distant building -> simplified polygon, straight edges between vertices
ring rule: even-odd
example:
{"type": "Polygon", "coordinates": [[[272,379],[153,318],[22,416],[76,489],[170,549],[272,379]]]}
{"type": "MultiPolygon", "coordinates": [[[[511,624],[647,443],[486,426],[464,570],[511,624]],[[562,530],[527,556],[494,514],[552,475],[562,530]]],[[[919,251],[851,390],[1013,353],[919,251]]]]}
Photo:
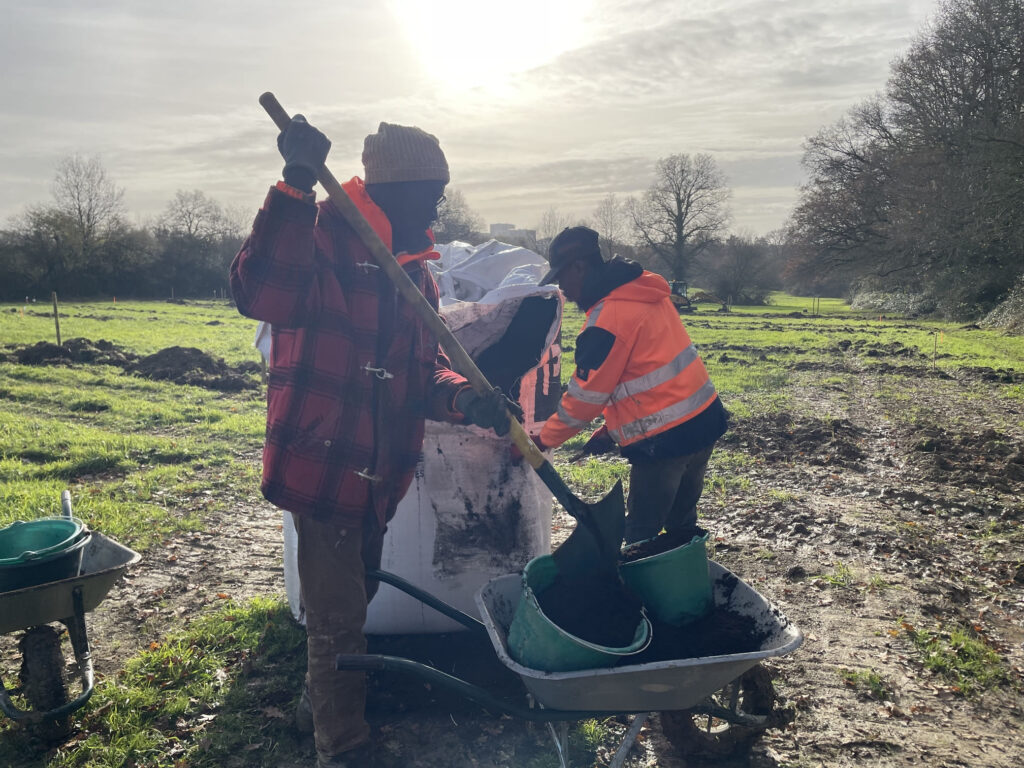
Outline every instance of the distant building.
{"type": "Polygon", "coordinates": [[[531,229],[517,229],[514,224],[508,223],[496,223],[490,225],[489,232],[492,238],[527,245],[531,245],[536,243],[536,231],[531,229]]]}

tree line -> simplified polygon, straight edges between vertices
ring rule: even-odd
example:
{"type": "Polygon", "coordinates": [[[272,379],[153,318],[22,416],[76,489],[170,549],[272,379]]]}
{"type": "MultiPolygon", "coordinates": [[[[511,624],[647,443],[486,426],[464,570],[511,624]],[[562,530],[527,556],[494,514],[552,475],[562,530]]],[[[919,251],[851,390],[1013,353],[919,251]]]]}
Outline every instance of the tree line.
{"type": "Polygon", "coordinates": [[[896,289],[923,296],[944,316],[966,319],[981,316],[1006,299],[1016,282],[1024,290],[1024,13],[1022,0],[943,0],[933,20],[894,64],[883,92],[851,109],[845,117],[807,141],[804,163],[809,175],[789,227],[788,240],[796,253],[789,278],[806,291],[853,285],[866,289],[896,289]]]}
{"type": "MultiPolygon", "coordinates": [[[[587,224],[599,232],[611,251],[627,254],[669,278],[686,280],[738,302],[756,303],[778,287],[796,294],[848,297],[864,292],[913,294],[916,306],[956,319],[980,318],[1015,292],[1024,295],[1024,0],[941,0],[930,23],[917,36],[906,53],[894,61],[884,89],[805,142],[803,162],[808,177],[786,226],[762,238],[728,232],[728,185],[711,155],[676,154],[658,160],[650,187],[643,194],[622,200],[609,194],[588,217],[572,218],[550,208],[536,226],[538,250],[565,225],[587,224]]],[[[457,211],[455,230],[466,236],[473,214],[457,211]]]]}
{"type": "MultiPolygon", "coordinates": [[[[634,197],[605,196],[588,216],[577,218],[550,207],[535,226],[535,236],[520,244],[544,254],[547,242],[565,226],[584,223],[599,231],[606,251],[631,257],[672,280],[684,281],[737,303],[757,303],[778,288],[802,295],[850,296],[860,291],[911,293],[947,317],[976,318],[1003,302],[1013,289],[1024,292],[1024,0],[941,0],[932,20],[893,64],[884,89],[805,142],[803,162],[808,176],[786,226],[763,237],[730,231],[729,184],[711,155],[678,153],[657,160],[649,188],[634,197]]],[[[249,226],[245,217],[232,216],[200,191],[179,191],[156,222],[146,228],[127,224],[121,191],[107,177],[97,158],[66,158],[55,173],[52,204],[32,206],[0,234],[0,299],[14,300],[55,290],[62,295],[203,296],[227,289],[227,268],[249,226]]],[[[487,240],[482,223],[458,189],[449,189],[435,231],[439,242],[487,240]]]]}
{"type": "Polygon", "coordinates": [[[229,263],[241,245],[247,225],[201,191],[178,191],[155,222],[147,226],[132,226],[128,221],[122,190],[109,178],[98,157],[74,156],[65,157],[58,165],[52,185],[52,202],[30,206],[0,233],[0,300],[17,301],[48,298],[52,290],[62,297],[118,296],[146,298],[203,297],[226,294],[229,263]]]}
{"type": "MultiPolygon", "coordinates": [[[[602,198],[590,216],[580,217],[561,213],[556,206],[547,209],[529,235],[512,236],[513,242],[545,255],[548,242],[566,226],[587,225],[598,232],[606,259],[618,254],[633,259],[671,280],[699,286],[725,303],[762,304],[771,291],[785,288],[782,278],[787,257],[782,231],[763,236],[729,233],[731,189],[711,154],[675,154],[656,161],[653,182],[642,195],[622,198],[613,193],[602,198]]],[[[435,231],[439,242],[458,240],[475,245],[489,238],[482,232],[483,220],[470,209],[461,193],[457,190],[449,194],[435,231]]]]}

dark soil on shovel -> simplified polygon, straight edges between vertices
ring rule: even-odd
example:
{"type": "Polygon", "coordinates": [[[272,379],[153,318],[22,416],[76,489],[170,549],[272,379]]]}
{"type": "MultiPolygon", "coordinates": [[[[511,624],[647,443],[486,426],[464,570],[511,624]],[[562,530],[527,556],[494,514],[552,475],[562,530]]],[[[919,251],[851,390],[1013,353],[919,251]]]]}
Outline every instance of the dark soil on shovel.
{"type": "Polygon", "coordinates": [[[542,612],[554,624],[570,634],[589,642],[611,648],[622,648],[633,644],[637,627],[642,619],[641,602],[625,588],[612,572],[605,574],[590,572],[575,574],[559,574],[551,585],[536,596],[542,612]]]}

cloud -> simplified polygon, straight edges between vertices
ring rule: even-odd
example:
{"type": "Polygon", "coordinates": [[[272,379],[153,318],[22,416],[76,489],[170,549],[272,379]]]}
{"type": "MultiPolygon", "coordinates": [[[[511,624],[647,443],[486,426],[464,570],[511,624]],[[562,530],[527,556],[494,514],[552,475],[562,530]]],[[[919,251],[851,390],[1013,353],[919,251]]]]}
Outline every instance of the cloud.
{"type": "MultiPolygon", "coordinates": [[[[762,229],[780,225],[796,198],[802,141],[884,86],[889,64],[924,19],[930,0],[598,0],[580,20],[583,43],[530,70],[470,89],[432,80],[424,58],[482,50],[453,38],[417,41],[404,37],[386,5],[300,0],[284,5],[270,0],[185,0],[157,5],[126,0],[53,0],[44,4],[10,4],[0,36],[0,65],[5,73],[5,100],[0,105],[0,219],[47,198],[56,161],[70,153],[99,154],[114,181],[126,188],[126,203],[139,216],[156,215],[179,189],[201,189],[222,203],[255,208],[280,171],[274,128],[255,101],[262,90],[275,90],[288,110],[303,112],[332,138],[331,167],[340,179],[359,172],[362,140],[381,120],[419,125],[439,136],[453,171],[453,185],[463,190],[469,205],[487,218],[532,226],[551,205],[582,218],[610,191],[623,197],[646,188],[656,159],[676,152],[712,152],[733,183],[735,220],[762,229]]],[[[493,56],[514,56],[513,49],[494,49],[493,56]]]]}

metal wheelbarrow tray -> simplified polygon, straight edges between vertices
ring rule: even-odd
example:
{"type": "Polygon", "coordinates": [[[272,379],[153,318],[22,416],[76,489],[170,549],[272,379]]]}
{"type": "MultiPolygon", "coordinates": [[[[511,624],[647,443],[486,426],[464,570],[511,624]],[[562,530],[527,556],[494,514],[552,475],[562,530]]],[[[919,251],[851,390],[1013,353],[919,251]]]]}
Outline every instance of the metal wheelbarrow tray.
{"type": "Polygon", "coordinates": [[[801,645],[802,633],[776,607],[724,567],[709,560],[715,606],[752,618],[758,632],[766,637],[757,651],[742,653],[681,659],[569,672],[547,672],[526,667],[514,661],[508,653],[507,633],[523,591],[521,574],[510,574],[492,579],[477,592],[476,601],[482,621],[463,613],[393,574],[377,570],[367,572],[367,576],[388,583],[477,632],[487,634],[501,663],[516,674],[540,707],[532,708],[494,698],[485,690],[432,667],[399,657],[367,654],[347,654],[336,657],[337,670],[390,671],[411,674],[457,692],[484,707],[534,721],[552,721],[581,719],[604,713],[639,713],[663,710],[707,709],[713,714],[731,720],[745,720],[706,703],[712,695],[767,658],[786,655],[801,645]]]}
{"type": "Polygon", "coordinates": [[[80,671],[82,692],[76,699],[48,712],[27,712],[14,706],[6,689],[0,680],[0,711],[13,720],[36,721],[63,717],[84,705],[91,695],[93,688],[93,668],[85,624],[85,613],[93,610],[101,603],[117,580],[127,568],[140,560],[140,554],[95,531],[83,554],[82,565],[79,576],[0,593],[0,635],[57,621],[66,624],[80,671]]]}
{"type": "Polygon", "coordinates": [[[690,658],[570,672],[545,672],[520,665],[509,656],[507,641],[508,630],[522,594],[522,578],[517,573],[490,580],[477,594],[476,601],[496,653],[503,664],[519,675],[527,689],[543,707],[558,710],[582,710],[619,713],[690,709],[765,659],[789,654],[802,644],[802,634],[781,611],[723,566],[709,560],[715,605],[754,620],[758,632],[766,636],[758,650],[746,653],[690,658]]]}

